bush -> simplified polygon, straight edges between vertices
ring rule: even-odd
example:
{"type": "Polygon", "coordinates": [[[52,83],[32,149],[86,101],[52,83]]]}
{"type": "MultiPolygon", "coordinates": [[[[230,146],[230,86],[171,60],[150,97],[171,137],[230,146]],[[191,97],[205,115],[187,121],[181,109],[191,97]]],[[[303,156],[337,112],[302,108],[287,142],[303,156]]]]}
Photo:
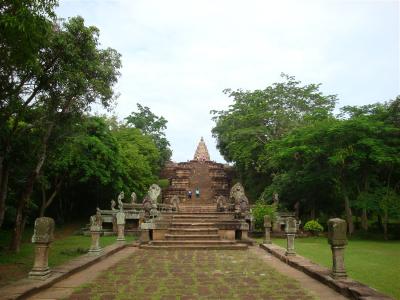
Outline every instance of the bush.
{"type": "Polygon", "coordinates": [[[264,230],[264,217],[265,215],[269,215],[272,221],[275,220],[276,214],[276,205],[268,205],[266,204],[262,201],[257,201],[255,205],[252,208],[252,214],[254,219],[255,225],[256,230],[260,230],[260,231],[264,230]]]}
{"type": "Polygon", "coordinates": [[[323,226],[316,220],[311,220],[305,223],[304,228],[303,227],[304,231],[306,231],[310,232],[314,234],[321,232],[325,231],[324,230],[323,226]]]}

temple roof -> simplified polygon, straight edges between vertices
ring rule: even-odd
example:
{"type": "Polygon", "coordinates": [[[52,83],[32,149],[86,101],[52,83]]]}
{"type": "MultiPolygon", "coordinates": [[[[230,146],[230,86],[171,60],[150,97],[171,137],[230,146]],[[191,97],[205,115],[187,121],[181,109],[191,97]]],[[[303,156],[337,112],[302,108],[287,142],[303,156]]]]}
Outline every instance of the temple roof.
{"type": "Polygon", "coordinates": [[[194,156],[194,160],[201,161],[210,161],[210,158],[208,150],[203,138],[202,136],[201,139],[198,145],[194,156]]]}

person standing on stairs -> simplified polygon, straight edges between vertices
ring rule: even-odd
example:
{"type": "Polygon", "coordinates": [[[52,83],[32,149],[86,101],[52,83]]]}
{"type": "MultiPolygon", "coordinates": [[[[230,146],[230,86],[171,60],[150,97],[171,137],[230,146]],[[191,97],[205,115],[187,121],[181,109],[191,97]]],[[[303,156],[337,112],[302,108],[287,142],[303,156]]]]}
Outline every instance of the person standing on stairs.
{"type": "Polygon", "coordinates": [[[200,191],[198,187],[197,187],[195,191],[196,197],[197,198],[201,197],[200,196],[200,191]]]}
{"type": "Polygon", "coordinates": [[[189,190],[187,195],[189,200],[190,199],[192,198],[192,192],[193,191],[189,190]]]}

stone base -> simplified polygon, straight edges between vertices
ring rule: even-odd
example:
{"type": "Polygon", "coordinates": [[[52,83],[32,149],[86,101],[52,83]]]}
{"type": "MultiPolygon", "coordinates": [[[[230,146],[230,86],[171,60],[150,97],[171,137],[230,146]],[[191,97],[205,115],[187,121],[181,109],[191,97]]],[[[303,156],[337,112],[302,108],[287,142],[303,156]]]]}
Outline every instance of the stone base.
{"type": "Polygon", "coordinates": [[[30,272],[29,273],[29,279],[41,280],[45,280],[46,279],[50,276],[51,272],[49,268],[42,270],[33,270],[30,272]]]}
{"type": "Polygon", "coordinates": [[[118,242],[125,242],[126,238],[125,240],[125,237],[119,237],[115,240],[118,242]]]}
{"type": "Polygon", "coordinates": [[[102,253],[103,249],[102,248],[98,248],[96,249],[90,249],[88,250],[88,254],[94,255],[98,255],[102,253]]]}
{"type": "Polygon", "coordinates": [[[285,254],[285,256],[295,256],[296,254],[296,252],[290,251],[286,251],[285,254]]]}
{"type": "Polygon", "coordinates": [[[332,272],[331,275],[332,278],[337,279],[343,279],[347,278],[347,275],[345,271],[344,273],[338,272],[332,272]]]}
{"type": "Polygon", "coordinates": [[[270,240],[263,240],[263,244],[272,244],[272,241],[270,240]]]}

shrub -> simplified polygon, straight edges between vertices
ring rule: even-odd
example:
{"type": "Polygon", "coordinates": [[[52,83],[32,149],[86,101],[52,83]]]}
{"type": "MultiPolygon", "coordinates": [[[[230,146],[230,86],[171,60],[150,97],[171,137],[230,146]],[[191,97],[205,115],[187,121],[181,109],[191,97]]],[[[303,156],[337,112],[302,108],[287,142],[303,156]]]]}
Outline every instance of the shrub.
{"type": "Polygon", "coordinates": [[[256,229],[262,231],[264,228],[264,224],[263,226],[264,220],[264,216],[268,214],[271,218],[271,220],[275,220],[276,212],[276,205],[267,205],[265,202],[261,201],[257,201],[255,205],[252,208],[252,213],[254,220],[256,229]]]}
{"type": "Polygon", "coordinates": [[[324,230],[323,226],[316,220],[311,220],[305,223],[304,228],[303,227],[304,231],[306,231],[310,232],[314,234],[321,232],[325,231],[324,230]]]}

